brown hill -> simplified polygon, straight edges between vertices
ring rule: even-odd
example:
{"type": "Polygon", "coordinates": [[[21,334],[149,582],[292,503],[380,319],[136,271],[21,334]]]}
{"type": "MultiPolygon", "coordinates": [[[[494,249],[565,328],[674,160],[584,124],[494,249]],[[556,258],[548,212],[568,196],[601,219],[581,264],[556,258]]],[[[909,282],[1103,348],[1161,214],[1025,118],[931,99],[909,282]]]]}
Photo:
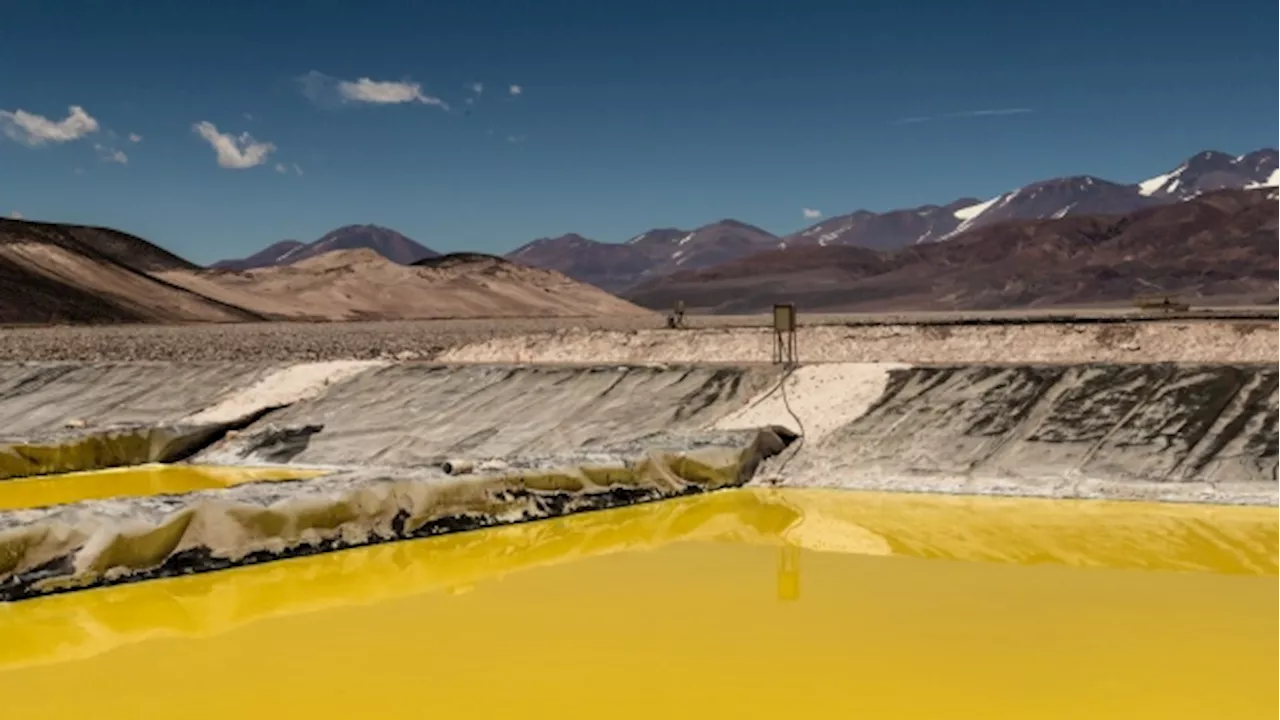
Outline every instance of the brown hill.
{"type": "Polygon", "coordinates": [[[720,313],[760,312],[775,302],[795,302],[808,311],[852,311],[969,309],[1120,303],[1139,293],[1166,291],[1223,302],[1274,302],[1277,283],[1277,219],[1276,190],[1221,190],[1178,204],[1157,206],[1121,216],[1071,216],[1057,219],[1008,221],[973,229],[946,242],[921,245],[890,253],[843,246],[807,247],[762,253],[711,269],[682,273],[644,283],[625,296],[646,307],[664,308],[681,299],[691,308],[720,313]]]}
{"type": "Polygon", "coordinates": [[[653,265],[653,260],[644,250],[630,245],[599,242],[574,233],[557,237],[537,239],[506,255],[507,259],[532,267],[558,271],[577,280],[611,292],[619,292],[629,287],[653,265]]]}
{"type": "Polygon", "coordinates": [[[161,273],[162,279],[198,293],[276,319],[330,320],[623,315],[645,314],[649,312],[593,287],[572,280],[559,273],[526,267],[497,257],[475,254],[430,258],[413,267],[394,263],[372,249],[335,251],[284,266],[254,269],[242,272],[217,270],[196,271],[178,270],[161,273]]]}
{"type": "Polygon", "coordinates": [[[0,322],[7,323],[229,322],[260,319],[255,313],[205,297],[152,276],[149,272],[187,272],[196,266],[138,237],[108,229],[2,219],[0,223],[0,322]]]}
{"type": "Polygon", "coordinates": [[[655,229],[640,234],[624,244],[599,242],[574,234],[535,240],[507,254],[508,259],[531,266],[561,272],[571,277],[612,292],[620,292],[647,278],[667,275],[682,270],[696,270],[716,265],[779,246],[780,239],[757,227],[731,219],[726,219],[690,231],[668,228],[655,229]]]}

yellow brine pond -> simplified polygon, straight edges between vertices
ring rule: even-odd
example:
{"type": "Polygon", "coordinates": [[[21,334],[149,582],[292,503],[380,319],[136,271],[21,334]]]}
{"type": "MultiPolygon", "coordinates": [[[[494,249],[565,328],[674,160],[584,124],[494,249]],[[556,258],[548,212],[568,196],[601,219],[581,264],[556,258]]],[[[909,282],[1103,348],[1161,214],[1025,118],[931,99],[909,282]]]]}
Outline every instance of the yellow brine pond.
{"type": "Polygon", "coordinates": [[[877,494],[814,490],[734,490],[609,511],[268,563],[239,569],[103,588],[0,605],[0,688],[6,717],[21,718],[429,718],[1008,718],[1022,720],[1045,718],[1274,718],[1277,714],[1277,514],[1276,509],[877,494]]]}
{"type": "Polygon", "coordinates": [[[0,510],[24,509],[106,498],[186,493],[201,490],[219,489],[250,482],[306,479],[320,475],[320,471],[281,467],[224,467],[214,466],[149,464],[109,469],[0,480],[0,510]]]}

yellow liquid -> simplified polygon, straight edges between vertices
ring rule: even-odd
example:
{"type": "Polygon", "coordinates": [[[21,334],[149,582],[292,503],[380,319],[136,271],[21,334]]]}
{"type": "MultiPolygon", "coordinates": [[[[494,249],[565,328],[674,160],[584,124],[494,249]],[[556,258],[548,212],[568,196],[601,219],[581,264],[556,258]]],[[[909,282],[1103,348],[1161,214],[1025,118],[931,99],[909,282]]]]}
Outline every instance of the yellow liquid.
{"type": "Polygon", "coordinates": [[[0,481],[0,510],[26,509],[104,498],[169,494],[224,488],[248,482],[304,479],[317,476],[321,472],[286,468],[250,468],[155,464],[102,470],[41,476],[0,481]]]}
{"type": "Polygon", "coordinates": [[[0,605],[0,688],[7,716],[47,718],[359,718],[415,715],[478,718],[1229,718],[1274,717],[1277,712],[1277,515],[1275,509],[881,495],[817,491],[740,490],[419,541],[395,543],[232,570],[0,605]]]}

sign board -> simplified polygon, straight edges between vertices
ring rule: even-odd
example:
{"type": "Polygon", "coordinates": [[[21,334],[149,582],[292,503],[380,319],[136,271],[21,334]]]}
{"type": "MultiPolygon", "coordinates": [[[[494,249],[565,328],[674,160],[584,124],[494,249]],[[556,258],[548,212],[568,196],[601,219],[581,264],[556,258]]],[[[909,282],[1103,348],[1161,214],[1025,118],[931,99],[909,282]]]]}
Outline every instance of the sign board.
{"type": "Polygon", "coordinates": [[[790,333],[795,331],[796,327],[796,317],[795,306],[792,304],[775,304],[773,307],[773,326],[776,332],[783,333],[790,333]]]}
{"type": "Polygon", "coordinates": [[[796,351],[796,328],[797,324],[795,304],[774,304],[773,309],[774,349],[774,362],[792,365],[797,362],[796,351]]]}

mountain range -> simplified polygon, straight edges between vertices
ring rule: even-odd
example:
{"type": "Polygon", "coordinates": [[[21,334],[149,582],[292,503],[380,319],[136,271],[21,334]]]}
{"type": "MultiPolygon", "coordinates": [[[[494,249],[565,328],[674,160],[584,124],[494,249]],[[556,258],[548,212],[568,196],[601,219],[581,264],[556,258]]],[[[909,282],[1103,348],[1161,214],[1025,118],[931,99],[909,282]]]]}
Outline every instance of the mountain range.
{"type": "MultiPolygon", "coordinates": [[[[814,246],[853,246],[883,251],[951,239],[978,228],[1007,221],[1124,214],[1152,207],[1188,200],[1208,191],[1276,186],[1279,182],[1276,149],[1266,148],[1236,156],[1216,151],[1198,152],[1174,168],[1139,183],[1122,184],[1091,176],[1072,176],[1035,182],[986,200],[966,196],[949,202],[880,212],[862,210],[828,218],[784,237],[733,219],[724,219],[691,230],[667,227],[651,229],[621,243],[601,242],[575,233],[537,239],[507,253],[505,257],[520,264],[556,271],[617,295],[675,273],[709,268],[764,252],[814,246]]],[[[245,258],[219,261],[212,268],[234,270],[285,265],[335,250],[367,248],[403,265],[440,254],[393,230],[375,225],[350,225],[333,230],[310,244],[286,239],[245,258]]]]}
{"type": "MultiPolygon", "coordinates": [[[[964,232],[945,242],[919,243],[892,251],[819,243],[767,250],[706,268],[652,276],[618,298],[558,273],[487,255],[456,253],[399,265],[370,248],[332,251],[284,265],[242,271],[200,268],[140,238],[108,229],[0,219],[0,323],[162,323],[471,317],[638,314],[641,307],[664,310],[680,299],[690,310],[717,313],[757,312],[776,302],[797,302],[808,312],[867,311],[1075,306],[1123,303],[1134,293],[1161,292],[1184,295],[1197,304],[1273,304],[1277,303],[1277,188],[1219,190],[1121,215],[1095,215],[998,222],[964,232]]],[[[688,234],[668,234],[636,241],[642,247],[677,247],[688,234]]]]}
{"type": "Polygon", "coordinates": [[[1137,184],[1121,184],[1090,176],[1065,177],[1036,182],[986,200],[968,197],[946,203],[880,212],[861,210],[827,219],[782,238],[735,220],[724,220],[689,231],[671,228],[651,230],[622,243],[599,242],[574,234],[536,240],[508,253],[507,258],[538,267],[557,270],[574,278],[616,293],[676,272],[704,269],[766,251],[812,246],[854,246],[876,250],[894,250],[912,245],[948,240],[975,229],[1010,220],[1056,219],[1074,216],[1119,215],[1161,205],[1188,200],[1208,191],[1275,186],[1278,182],[1276,149],[1267,148],[1237,156],[1214,151],[1199,152],[1174,168],[1137,184]]]}
{"type": "Polygon", "coordinates": [[[621,243],[602,243],[575,234],[536,240],[500,258],[465,252],[445,256],[395,231],[374,225],[344,225],[311,242],[283,241],[250,256],[201,268],[143,239],[111,229],[0,219],[0,323],[229,322],[282,319],[325,320],[642,313],[683,301],[690,310],[718,313],[757,312],[776,302],[797,302],[809,312],[1004,308],[1118,303],[1144,291],[1175,293],[1224,305],[1277,302],[1277,152],[1268,148],[1239,156],[1206,151],[1144,182],[1124,185],[1085,175],[1037,182],[985,200],[973,198],[886,212],[856,211],[780,237],[740,221],[725,219],[694,229],[656,228],[621,243]]]}
{"type": "Polygon", "coordinates": [[[508,259],[524,264],[545,269],[555,269],[573,278],[615,293],[620,292],[643,280],[689,269],[699,269],[738,259],[777,246],[778,238],[764,230],[732,219],[725,219],[693,230],[664,228],[647,231],[621,244],[601,243],[575,234],[537,240],[507,254],[508,259]]]}
{"type": "Polygon", "coordinates": [[[871,312],[917,310],[960,310],[1125,304],[1136,294],[1164,293],[1211,299],[1214,304],[1275,304],[1277,300],[1277,202],[1280,192],[1274,188],[1207,191],[1183,202],[1159,204],[1122,215],[1075,215],[994,223],[963,232],[945,242],[925,242],[885,252],[854,245],[816,243],[766,251],[712,267],[647,279],[621,295],[640,306],[663,310],[682,300],[690,311],[720,314],[763,313],[774,303],[795,302],[807,312],[871,312]]]}

